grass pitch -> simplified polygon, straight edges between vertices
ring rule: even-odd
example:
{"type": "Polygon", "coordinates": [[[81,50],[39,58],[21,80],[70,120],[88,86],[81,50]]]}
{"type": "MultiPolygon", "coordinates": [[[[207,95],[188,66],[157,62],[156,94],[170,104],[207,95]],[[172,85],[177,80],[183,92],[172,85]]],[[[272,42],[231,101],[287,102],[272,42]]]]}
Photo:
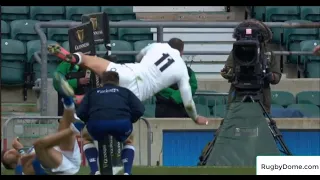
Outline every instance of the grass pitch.
{"type": "MultiPolygon", "coordinates": [[[[159,167],[155,166],[151,167],[141,166],[134,166],[132,172],[133,175],[255,175],[256,173],[256,169],[254,168],[239,168],[217,167],[159,167]]],[[[88,167],[82,167],[77,175],[88,175],[90,171],[88,167]]],[[[15,173],[12,171],[2,169],[1,172],[2,175],[12,175],[15,173]]],[[[120,172],[119,175],[123,174],[124,173],[120,172]]]]}

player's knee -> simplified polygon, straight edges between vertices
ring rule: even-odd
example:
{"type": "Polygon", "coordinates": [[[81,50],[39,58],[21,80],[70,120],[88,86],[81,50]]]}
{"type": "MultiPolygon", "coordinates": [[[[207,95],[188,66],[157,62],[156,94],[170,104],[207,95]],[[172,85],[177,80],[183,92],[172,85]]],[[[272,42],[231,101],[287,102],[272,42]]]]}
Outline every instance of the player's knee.
{"type": "Polygon", "coordinates": [[[134,142],[134,137],[132,133],[125,141],[124,144],[127,145],[132,145],[134,142]]]}
{"type": "Polygon", "coordinates": [[[46,148],[46,144],[44,140],[42,139],[37,139],[37,140],[33,142],[34,149],[37,151],[42,150],[46,148]]]}

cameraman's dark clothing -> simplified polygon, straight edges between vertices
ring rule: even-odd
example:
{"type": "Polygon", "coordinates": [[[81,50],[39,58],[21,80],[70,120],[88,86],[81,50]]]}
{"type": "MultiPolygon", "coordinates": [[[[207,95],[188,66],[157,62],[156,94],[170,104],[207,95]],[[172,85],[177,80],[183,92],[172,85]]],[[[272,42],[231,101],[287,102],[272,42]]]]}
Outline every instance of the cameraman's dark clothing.
{"type": "Polygon", "coordinates": [[[93,89],[86,93],[80,105],[77,110],[77,114],[80,119],[85,122],[99,120],[105,120],[103,121],[112,120],[117,120],[128,119],[135,123],[143,114],[145,110],[144,106],[138,98],[128,89],[110,84],[107,84],[100,88],[93,89]]]}
{"type": "MultiPolygon", "coordinates": [[[[168,88],[164,89],[163,90],[156,94],[156,102],[155,117],[159,118],[180,117],[189,117],[184,107],[179,89],[176,83],[168,88]]],[[[193,95],[194,95],[197,89],[197,80],[194,73],[191,68],[187,67],[189,76],[190,77],[189,82],[191,88],[192,94],[193,95]]]]}
{"type": "MultiPolygon", "coordinates": [[[[268,67],[270,68],[270,72],[272,72],[274,76],[273,75],[274,78],[272,82],[266,83],[265,88],[264,86],[262,96],[260,99],[260,100],[264,106],[267,112],[270,113],[271,107],[271,91],[270,84],[272,84],[274,85],[279,83],[281,78],[280,64],[279,61],[278,61],[273,58],[272,57],[268,63],[268,67]]],[[[228,100],[228,107],[231,102],[233,102],[238,97],[234,87],[232,84],[229,91],[228,100]]],[[[233,54],[231,53],[228,58],[225,64],[225,68],[228,69],[233,68],[233,54]]],[[[266,51],[264,52],[269,52],[269,51],[266,47],[266,51]]],[[[227,79],[229,78],[227,77],[223,77],[227,79]]],[[[230,74],[232,72],[231,70],[230,74]]]]}
{"type": "MultiPolygon", "coordinates": [[[[79,79],[85,77],[85,72],[80,69],[78,65],[73,65],[69,63],[65,62],[61,62],[57,68],[56,71],[64,75],[67,80],[69,84],[73,89],[75,93],[75,95],[83,95],[89,89],[90,85],[83,85],[79,84],[79,79]]],[[[63,113],[63,104],[61,100],[61,98],[62,98],[60,94],[58,94],[58,116],[62,115],[63,113]]],[[[53,81],[53,85],[56,90],[57,90],[58,85],[54,82],[53,81]]]]}

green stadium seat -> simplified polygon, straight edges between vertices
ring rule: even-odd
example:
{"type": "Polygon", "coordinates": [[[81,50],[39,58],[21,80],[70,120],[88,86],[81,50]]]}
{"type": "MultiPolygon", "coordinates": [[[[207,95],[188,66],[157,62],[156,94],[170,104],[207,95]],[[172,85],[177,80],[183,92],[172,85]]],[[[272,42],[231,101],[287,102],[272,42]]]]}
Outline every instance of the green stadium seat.
{"type": "Polygon", "coordinates": [[[211,107],[219,105],[227,104],[227,96],[206,96],[207,102],[208,102],[208,106],[211,107]]]}
{"type": "Polygon", "coordinates": [[[66,41],[62,43],[62,47],[63,47],[67,50],[69,51],[70,49],[69,45],[69,41],[66,41]]]}
{"type": "Polygon", "coordinates": [[[110,21],[116,21],[127,20],[131,20],[136,19],[135,13],[133,11],[133,6],[102,6],[101,9],[102,12],[106,12],[108,15],[110,21]]]}
{"type": "Polygon", "coordinates": [[[265,6],[255,6],[254,5],[253,10],[252,16],[256,19],[261,21],[265,21],[265,13],[266,9],[265,6]]]}
{"type": "MultiPolygon", "coordinates": [[[[12,39],[16,39],[22,41],[28,41],[40,39],[34,28],[35,24],[39,22],[40,21],[32,20],[16,20],[11,22],[11,37],[12,39]]],[[[42,29],[45,33],[46,33],[46,29],[42,29]]]]}
{"type": "Polygon", "coordinates": [[[65,7],[63,6],[30,6],[30,18],[36,20],[43,21],[47,21],[60,19],[64,19],[65,17],[65,7]]]}
{"type": "Polygon", "coordinates": [[[226,114],[227,110],[226,111],[227,105],[223,104],[220,105],[215,106],[211,109],[213,109],[213,116],[216,117],[224,118],[226,114]]]}
{"type": "Polygon", "coordinates": [[[285,21],[292,20],[300,19],[300,10],[299,6],[266,6],[266,22],[281,22],[285,21]]]}
{"type": "MultiPolygon", "coordinates": [[[[68,41],[69,39],[68,32],[68,28],[48,28],[47,32],[48,36],[47,34],[48,39],[53,40],[59,42],[68,41]]],[[[75,21],[67,20],[56,20],[52,21],[49,22],[73,22],[75,21]]]]}
{"type": "MultiPolygon", "coordinates": [[[[120,40],[124,40],[132,42],[144,40],[153,40],[153,35],[150,30],[150,28],[119,28],[118,31],[118,35],[120,40]]],[[[129,20],[126,22],[131,21],[140,21],[138,20],[129,20]]]]}
{"type": "Polygon", "coordinates": [[[147,104],[149,105],[145,105],[145,108],[144,117],[155,117],[155,105],[151,104],[147,104]]]}
{"type": "Polygon", "coordinates": [[[17,40],[9,39],[1,39],[1,83],[7,85],[20,85],[24,83],[25,61],[26,63],[26,48],[23,42],[17,40]]]}
{"type": "Polygon", "coordinates": [[[5,21],[1,20],[1,38],[4,39],[8,39],[10,36],[10,26],[5,21]]]}
{"type": "Polygon", "coordinates": [[[320,116],[320,108],[318,106],[311,104],[293,104],[289,106],[288,105],[288,109],[293,109],[298,110],[303,113],[305,117],[312,118],[319,118],[320,116]]]}
{"type": "Polygon", "coordinates": [[[81,21],[81,16],[84,14],[88,14],[100,12],[100,6],[66,6],[66,19],[76,21],[81,21]]]}
{"type": "Polygon", "coordinates": [[[210,115],[209,110],[209,108],[207,106],[199,104],[196,104],[196,109],[198,114],[202,116],[209,116],[210,115]]]}
{"type": "Polygon", "coordinates": [[[118,40],[118,29],[116,28],[110,28],[110,32],[109,30],[110,34],[110,40],[118,40]]]}
{"type": "Polygon", "coordinates": [[[156,98],[157,97],[153,96],[152,97],[142,102],[147,105],[150,104],[155,104],[156,102],[156,98]]]}
{"type": "Polygon", "coordinates": [[[317,22],[320,22],[320,6],[300,6],[300,11],[301,19],[306,20],[317,22]]]}
{"type": "MultiPolygon", "coordinates": [[[[298,42],[305,40],[310,40],[317,39],[319,31],[318,29],[314,28],[285,28],[284,31],[284,41],[288,48],[288,44],[295,41],[298,42]]],[[[292,21],[287,21],[285,22],[292,23],[309,23],[312,21],[302,20],[290,20],[292,21]]]]}
{"type": "Polygon", "coordinates": [[[197,95],[198,96],[194,96],[193,99],[195,103],[195,104],[199,104],[207,106],[207,101],[205,96],[197,95]]]}
{"type": "MultiPolygon", "coordinates": [[[[41,45],[40,40],[35,40],[27,42],[27,58],[29,62],[33,65],[33,69],[35,74],[35,79],[40,78],[41,68],[41,64],[38,63],[34,57],[34,53],[40,51],[41,49],[41,45]]],[[[58,64],[60,60],[54,56],[50,55],[48,55],[47,67],[48,73],[48,78],[52,78],[53,72],[55,71],[58,64]]],[[[50,40],[48,40],[47,45],[54,44],[58,44],[57,42],[50,40]]]]}
{"type": "MultiPolygon", "coordinates": [[[[283,34],[283,28],[270,28],[273,34],[272,41],[274,43],[280,44],[281,42],[281,34],[283,34]]],[[[283,46],[283,41],[282,44],[283,46]]]]}
{"type": "Polygon", "coordinates": [[[10,21],[22,19],[28,19],[29,17],[29,6],[1,6],[1,19],[5,21],[10,21]]]}
{"type": "Polygon", "coordinates": [[[272,91],[272,102],[270,103],[280,105],[285,107],[291,105],[291,104],[295,104],[295,98],[293,94],[289,92],[283,91],[272,91]]]}
{"type": "MultiPolygon", "coordinates": [[[[288,50],[291,51],[300,51],[300,42],[292,42],[288,44],[288,50]]],[[[290,55],[288,56],[287,57],[287,61],[290,63],[294,63],[294,64],[298,63],[299,58],[299,55],[290,55]]],[[[301,62],[301,61],[299,62],[300,64],[301,62]]]]}
{"type": "Polygon", "coordinates": [[[298,105],[299,104],[313,104],[319,106],[320,106],[320,91],[303,91],[301,92],[299,92],[296,96],[298,105]]]}
{"type": "MultiPolygon", "coordinates": [[[[133,46],[130,42],[119,40],[111,40],[111,47],[112,51],[133,51],[133,46]]],[[[134,62],[134,58],[133,55],[116,55],[117,57],[117,63],[130,63],[134,62]]],[[[99,45],[98,48],[99,51],[106,51],[104,45],[99,45]]]]}
{"type": "MultiPolygon", "coordinates": [[[[305,63],[306,63],[306,77],[311,78],[320,78],[320,58],[319,56],[309,55],[311,56],[306,55],[302,55],[301,57],[301,61],[305,63]]],[[[300,47],[301,51],[313,51],[314,47],[318,45],[320,45],[320,40],[308,40],[300,42],[300,47]]]]}
{"type": "Polygon", "coordinates": [[[134,48],[134,50],[137,51],[143,50],[142,49],[150,44],[154,43],[156,41],[150,40],[141,40],[143,41],[138,41],[134,42],[134,46],[133,44],[134,48]]]}

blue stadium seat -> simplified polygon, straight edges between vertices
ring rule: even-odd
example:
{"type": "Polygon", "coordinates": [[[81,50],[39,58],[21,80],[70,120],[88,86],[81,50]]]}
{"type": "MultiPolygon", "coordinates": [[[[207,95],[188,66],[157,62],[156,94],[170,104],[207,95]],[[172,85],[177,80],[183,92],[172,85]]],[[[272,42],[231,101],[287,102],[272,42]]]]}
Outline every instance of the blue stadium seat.
{"type": "Polygon", "coordinates": [[[24,19],[28,19],[29,17],[29,6],[1,6],[1,19],[5,21],[10,21],[24,19]]]}
{"type": "MultiPolygon", "coordinates": [[[[40,21],[32,20],[16,20],[11,22],[11,38],[26,42],[27,41],[35,40],[39,39],[39,37],[34,28],[35,24],[39,22],[40,21]]],[[[42,29],[43,30],[46,34],[46,29],[42,29]]]]}
{"type": "Polygon", "coordinates": [[[6,22],[2,20],[1,21],[1,38],[4,39],[8,39],[10,36],[10,27],[7,22],[6,22]]]}
{"type": "Polygon", "coordinates": [[[304,116],[304,117],[313,118],[319,118],[320,116],[320,108],[318,106],[311,104],[293,104],[289,106],[288,105],[288,109],[297,110],[301,112],[304,116]]]}
{"type": "Polygon", "coordinates": [[[26,63],[26,48],[23,42],[17,40],[7,39],[1,39],[1,83],[7,85],[21,85],[24,83],[25,61],[26,63]]]}
{"type": "Polygon", "coordinates": [[[64,19],[65,17],[65,7],[63,6],[30,6],[30,18],[36,20],[43,21],[47,21],[60,19],[64,19]]]}
{"type": "MultiPolygon", "coordinates": [[[[47,39],[53,40],[59,42],[68,41],[69,39],[68,32],[68,28],[48,28],[47,33],[48,33],[47,37],[49,38],[47,39]]],[[[67,20],[56,20],[52,21],[49,22],[73,22],[75,21],[67,20]]]]}
{"type": "Polygon", "coordinates": [[[76,21],[81,21],[81,16],[84,14],[88,14],[100,12],[100,6],[66,6],[66,19],[76,21]]]}
{"type": "MultiPolygon", "coordinates": [[[[34,57],[34,53],[40,51],[41,49],[41,45],[40,40],[35,40],[27,42],[27,58],[29,62],[33,65],[33,69],[35,73],[35,79],[40,78],[41,66],[42,65],[38,63],[34,57]]],[[[48,57],[47,67],[48,71],[48,77],[52,79],[53,73],[55,71],[57,66],[60,61],[57,57],[50,55],[48,57]]],[[[47,45],[54,44],[58,44],[57,42],[50,40],[48,40],[47,45]]]]}

